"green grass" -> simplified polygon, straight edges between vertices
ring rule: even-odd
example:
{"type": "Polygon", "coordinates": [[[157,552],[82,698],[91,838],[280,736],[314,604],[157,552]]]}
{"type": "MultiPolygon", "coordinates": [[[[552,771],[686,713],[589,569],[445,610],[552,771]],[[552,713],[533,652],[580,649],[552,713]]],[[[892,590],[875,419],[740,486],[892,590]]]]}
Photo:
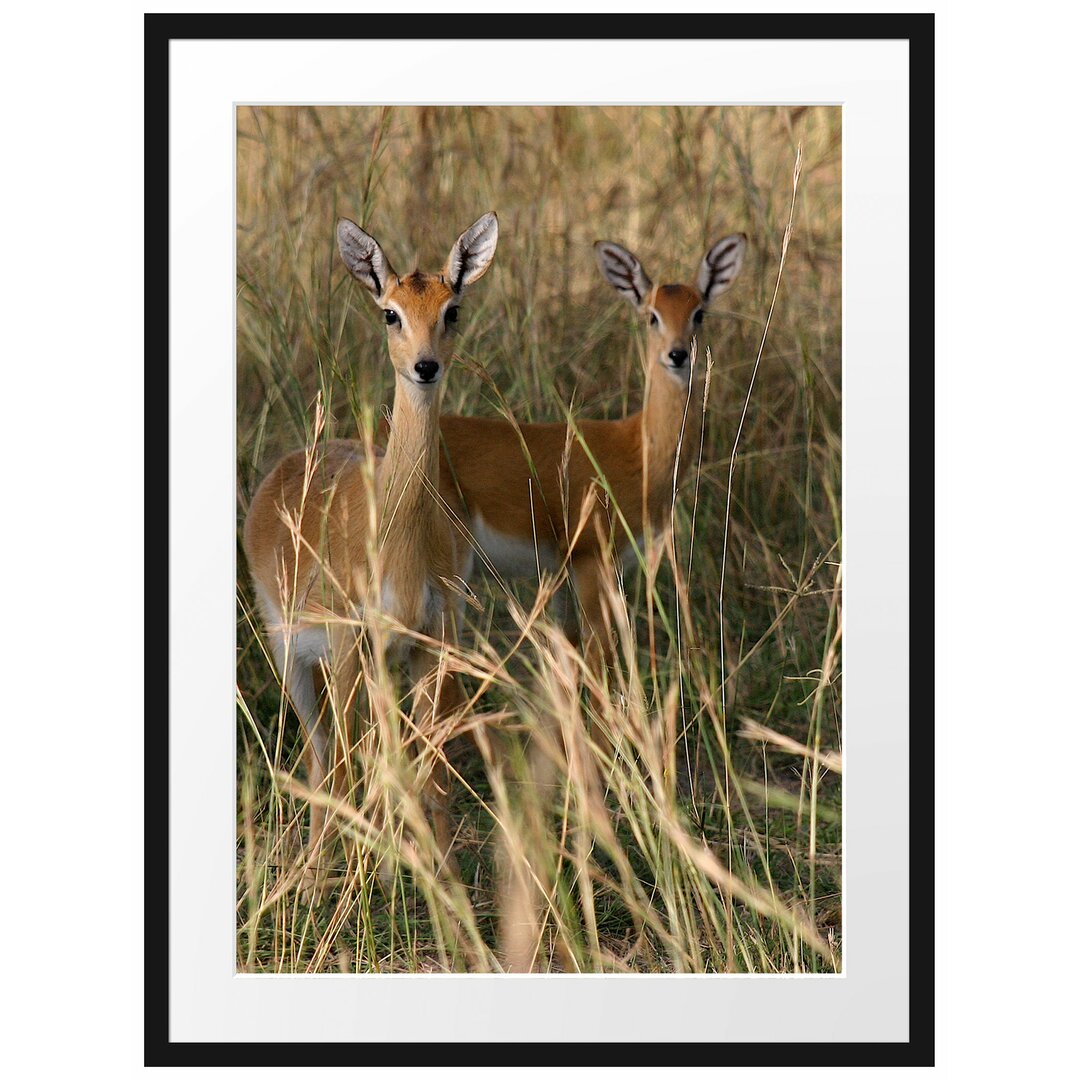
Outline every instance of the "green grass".
{"type": "MultiPolygon", "coordinates": [[[[238,584],[237,966],[246,972],[497,970],[497,851],[502,840],[516,844],[548,895],[539,970],[636,971],[832,971],[841,968],[841,777],[819,763],[841,749],[840,113],[830,108],[347,108],[241,109],[238,118],[238,526],[259,480],[279,454],[311,440],[315,396],[322,395],[330,436],[352,437],[391,397],[392,380],[379,313],[353,285],[335,253],[334,221],[345,214],[371,230],[400,270],[440,265],[455,236],[486,209],[499,212],[500,239],[493,269],[468,297],[444,411],[493,416],[508,407],[519,420],[624,416],[640,404],[642,327],[594,267],[592,241],[614,239],[636,252],[655,281],[692,281],[707,245],[726,232],[745,231],[751,240],[744,273],[706,319],[700,336],[714,360],[700,471],[694,461],[680,492],[674,528],[680,568],[626,574],[631,673],[609,696],[602,720],[622,739],[613,762],[588,741],[577,656],[545,621],[528,622],[536,590],[523,585],[509,596],[482,575],[473,583],[482,604],[461,644],[467,690],[487,685],[475,708],[490,742],[487,759],[465,738],[446,747],[457,773],[454,810],[462,885],[450,889],[397,849],[391,836],[368,834],[361,866],[339,854],[340,885],[315,904],[297,892],[294,852],[304,811],[298,728],[261,643],[242,554],[238,584]],[[802,164],[789,251],[733,464],[730,460],[776,282],[799,144],[802,164]],[[391,891],[370,870],[377,853],[392,861],[391,891]],[[587,764],[575,772],[560,747],[576,747],[587,764]],[[682,651],[673,631],[680,604],[682,651]]],[[[390,761],[399,823],[411,814],[408,771],[390,761]]],[[[401,690],[383,687],[392,715],[401,690]]]]}

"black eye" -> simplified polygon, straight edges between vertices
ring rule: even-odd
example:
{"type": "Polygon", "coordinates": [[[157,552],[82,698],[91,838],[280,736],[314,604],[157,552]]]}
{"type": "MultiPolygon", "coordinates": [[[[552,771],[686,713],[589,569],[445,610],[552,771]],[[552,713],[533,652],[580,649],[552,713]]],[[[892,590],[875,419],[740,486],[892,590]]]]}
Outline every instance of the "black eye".
{"type": "Polygon", "coordinates": [[[451,307],[446,310],[444,318],[445,324],[449,325],[457,323],[458,318],[458,307],[451,307]]]}
{"type": "Polygon", "coordinates": [[[654,327],[658,325],[658,317],[654,314],[650,314],[650,326],[654,327]]]}
{"type": "Polygon", "coordinates": [[[400,323],[400,319],[396,311],[389,309],[384,309],[385,320],[387,325],[390,326],[396,325],[400,323]]]}
{"type": "Polygon", "coordinates": [[[693,317],[693,322],[698,325],[702,324],[703,318],[703,310],[699,309],[695,313],[693,317]]]}

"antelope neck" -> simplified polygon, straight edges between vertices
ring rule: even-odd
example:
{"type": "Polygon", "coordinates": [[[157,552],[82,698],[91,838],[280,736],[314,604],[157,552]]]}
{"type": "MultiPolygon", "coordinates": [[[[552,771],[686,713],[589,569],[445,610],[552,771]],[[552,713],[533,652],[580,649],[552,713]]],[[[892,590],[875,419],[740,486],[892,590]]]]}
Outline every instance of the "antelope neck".
{"type": "Polygon", "coordinates": [[[684,386],[662,371],[650,371],[641,417],[643,454],[647,457],[642,466],[648,469],[648,487],[653,492],[662,487],[669,492],[674,477],[675,461],[678,453],[678,470],[680,479],[689,461],[696,456],[701,429],[704,380],[696,375],[684,386]]]}
{"type": "Polygon", "coordinates": [[[438,421],[442,387],[420,390],[402,386],[399,380],[390,421],[390,430],[381,471],[383,520],[381,531],[384,544],[405,535],[428,536],[432,531],[422,527],[436,520],[437,510],[435,493],[439,482],[439,428],[438,421]]]}

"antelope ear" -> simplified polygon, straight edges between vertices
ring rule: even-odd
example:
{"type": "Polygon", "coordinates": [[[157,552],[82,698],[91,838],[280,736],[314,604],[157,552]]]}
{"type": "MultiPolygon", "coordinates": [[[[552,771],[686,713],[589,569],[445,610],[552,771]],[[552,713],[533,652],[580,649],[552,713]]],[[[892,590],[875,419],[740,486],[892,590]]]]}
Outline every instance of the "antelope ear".
{"type": "Polygon", "coordinates": [[[444,277],[455,293],[461,293],[463,289],[478,280],[486,273],[493,259],[498,239],[498,224],[495,212],[488,212],[478,219],[456,241],[448,257],[444,271],[444,277]]]}
{"type": "Polygon", "coordinates": [[[748,240],[744,234],[739,233],[728,236],[715,243],[706,254],[701,264],[697,280],[697,285],[706,306],[727,290],[740,272],[748,240]]]}
{"type": "Polygon", "coordinates": [[[652,283],[644,271],[640,261],[628,250],[615,243],[606,241],[599,241],[594,244],[594,250],[600,270],[611,285],[636,308],[640,308],[652,287],[652,283]]]}
{"type": "Polygon", "coordinates": [[[340,218],[337,225],[337,237],[340,254],[350,273],[364,285],[376,299],[381,297],[391,276],[394,272],[376,240],[349,219],[340,218]]]}

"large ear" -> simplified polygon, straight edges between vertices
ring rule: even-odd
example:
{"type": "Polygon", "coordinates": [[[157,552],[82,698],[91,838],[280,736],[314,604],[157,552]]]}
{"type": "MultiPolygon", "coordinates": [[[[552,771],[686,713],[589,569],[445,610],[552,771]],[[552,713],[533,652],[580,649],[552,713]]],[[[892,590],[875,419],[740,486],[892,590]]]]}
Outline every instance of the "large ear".
{"type": "Polygon", "coordinates": [[[615,243],[606,241],[599,241],[594,244],[594,251],[601,271],[611,285],[635,307],[639,308],[652,288],[652,284],[636,256],[626,249],[615,243]]]}
{"type": "Polygon", "coordinates": [[[337,237],[340,254],[349,271],[378,299],[382,296],[390,277],[394,272],[375,239],[350,220],[341,217],[337,225],[337,237]]]}
{"type": "Polygon", "coordinates": [[[743,259],[747,244],[747,237],[740,233],[728,236],[715,243],[706,254],[701,264],[697,280],[697,285],[706,306],[727,290],[741,271],[743,259]]]}
{"type": "Polygon", "coordinates": [[[455,293],[461,293],[463,289],[481,278],[488,269],[494,256],[498,238],[498,224],[495,212],[488,212],[478,219],[456,241],[448,257],[444,272],[444,277],[455,293]]]}

